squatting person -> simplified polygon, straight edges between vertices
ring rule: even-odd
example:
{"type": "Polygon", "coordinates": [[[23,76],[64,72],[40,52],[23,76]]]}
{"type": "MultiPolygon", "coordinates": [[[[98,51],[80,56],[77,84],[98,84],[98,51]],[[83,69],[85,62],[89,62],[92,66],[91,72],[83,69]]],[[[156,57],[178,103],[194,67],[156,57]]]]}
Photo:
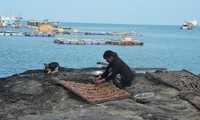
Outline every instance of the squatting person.
{"type": "Polygon", "coordinates": [[[113,84],[114,84],[118,87],[122,89],[126,88],[131,86],[134,80],[135,76],[135,75],[131,70],[129,66],[122,60],[118,57],[117,53],[110,50],[108,50],[104,52],[103,57],[109,64],[108,65],[106,68],[105,72],[100,76],[96,78],[92,78],[93,82],[96,84],[98,84],[112,80],[113,84]]]}

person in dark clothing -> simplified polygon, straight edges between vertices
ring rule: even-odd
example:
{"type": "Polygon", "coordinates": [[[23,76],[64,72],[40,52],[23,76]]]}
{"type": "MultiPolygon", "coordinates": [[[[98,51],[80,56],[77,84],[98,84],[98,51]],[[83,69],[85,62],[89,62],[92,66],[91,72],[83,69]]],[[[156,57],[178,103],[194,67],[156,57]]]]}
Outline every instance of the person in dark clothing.
{"type": "Polygon", "coordinates": [[[97,84],[98,84],[112,80],[113,84],[114,84],[118,87],[122,89],[123,89],[132,85],[133,82],[135,77],[134,73],[133,73],[128,65],[122,60],[118,57],[117,53],[110,50],[107,50],[103,55],[103,57],[109,64],[106,69],[102,75],[98,77],[93,79],[94,83],[97,84]]]}

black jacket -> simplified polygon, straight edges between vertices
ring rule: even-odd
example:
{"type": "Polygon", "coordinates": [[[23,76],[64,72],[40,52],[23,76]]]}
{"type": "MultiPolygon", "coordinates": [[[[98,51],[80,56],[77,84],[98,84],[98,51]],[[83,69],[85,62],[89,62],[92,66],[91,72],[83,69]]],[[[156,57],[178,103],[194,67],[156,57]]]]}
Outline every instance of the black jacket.
{"type": "Polygon", "coordinates": [[[110,64],[108,65],[105,71],[101,76],[103,79],[104,77],[106,81],[107,81],[111,80],[115,78],[117,74],[120,74],[121,76],[121,83],[125,85],[130,84],[133,80],[135,77],[134,73],[133,73],[128,65],[118,57],[114,59],[112,63],[108,63],[110,64]],[[109,69],[110,70],[111,68],[112,70],[111,74],[108,73],[110,73],[109,69]]]}

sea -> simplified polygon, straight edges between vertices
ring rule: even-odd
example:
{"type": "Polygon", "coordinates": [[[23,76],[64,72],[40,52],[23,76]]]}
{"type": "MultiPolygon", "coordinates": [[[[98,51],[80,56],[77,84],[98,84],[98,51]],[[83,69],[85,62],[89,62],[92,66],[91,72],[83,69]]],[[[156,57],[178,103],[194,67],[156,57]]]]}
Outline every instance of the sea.
{"type": "MultiPolygon", "coordinates": [[[[102,67],[95,62],[106,62],[103,58],[103,54],[106,50],[110,50],[115,51],[122,60],[127,63],[130,67],[141,68],[165,68],[170,71],[178,71],[184,69],[188,70],[195,74],[200,74],[200,27],[196,27],[191,30],[181,30],[179,25],[145,25],[123,24],[109,24],[87,23],[78,23],[62,22],[62,27],[71,27],[71,29],[75,29],[81,31],[106,32],[127,32],[134,31],[140,33],[131,35],[135,39],[144,42],[144,46],[128,46],[106,45],[77,45],[57,44],[53,42],[53,37],[38,37],[16,36],[0,36],[0,78],[6,77],[24,72],[28,70],[44,69],[44,63],[57,62],[63,67],[70,68],[79,68],[98,67],[102,67]]],[[[56,37],[67,38],[74,38],[91,39],[95,38],[102,39],[120,39],[124,36],[118,35],[119,36],[97,35],[69,35],[57,34],[56,37]]],[[[14,31],[31,32],[35,29],[26,28],[0,28],[0,31],[14,31]]]]}

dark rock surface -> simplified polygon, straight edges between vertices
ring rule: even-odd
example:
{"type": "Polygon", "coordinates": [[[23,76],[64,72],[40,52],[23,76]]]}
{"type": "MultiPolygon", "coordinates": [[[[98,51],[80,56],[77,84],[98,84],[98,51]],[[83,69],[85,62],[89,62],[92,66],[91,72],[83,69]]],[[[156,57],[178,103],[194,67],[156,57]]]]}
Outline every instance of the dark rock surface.
{"type": "Polygon", "coordinates": [[[188,92],[190,91],[181,92],[174,88],[167,86],[156,80],[147,74],[137,73],[136,76],[135,82],[132,86],[126,89],[134,96],[139,93],[146,92],[152,92],[156,95],[151,102],[144,104],[136,102],[133,98],[129,98],[118,100],[106,102],[98,104],[90,104],[77,95],[67,89],[61,85],[56,82],[61,79],[68,80],[72,80],[83,83],[90,83],[87,77],[90,77],[90,73],[95,70],[99,70],[101,68],[87,68],[83,69],[61,68],[59,73],[54,75],[49,75],[43,72],[43,70],[32,70],[16,75],[18,74],[5,78],[0,78],[0,120],[59,120],[91,120],[95,119],[100,120],[165,120],[200,120],[200,110],[195,106],[191,104],[190,100],[199,104],[199,94],[195,93],[188,92]],[[183,95],[187,93],[188,97],[183,95]],[[192,99],[188,96],[192,96],[192,99]]]}

